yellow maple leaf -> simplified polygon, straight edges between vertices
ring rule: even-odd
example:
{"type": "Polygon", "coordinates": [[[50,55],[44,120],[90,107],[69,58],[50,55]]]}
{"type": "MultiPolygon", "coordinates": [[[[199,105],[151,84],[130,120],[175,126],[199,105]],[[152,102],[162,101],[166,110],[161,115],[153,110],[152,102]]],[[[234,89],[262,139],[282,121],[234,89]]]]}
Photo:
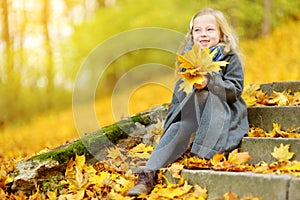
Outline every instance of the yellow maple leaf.
{"type": "Polygon", "coordinates": [[[101,186],[108,182],[110,179],[110,173],[106,171],[102,171],[97,174],[94,174],[94,175],[90,177],[89,182],[90,180],[90,184],[97,184],[101,186]]]}
{"type": "Polygon", "coordinates": [[[184,166],[183,164],[177,163],[172,163],[172,164],[168,169],[169,172],[171,173],[172,177],[176,178],[180,178],[181,177],[180,175],[182,170],[184,166]]]}
{"type": "Polygon", "coordinates": [[[129,152],[136,153],[148,153],[153,151],[153,146],[144,144],[145,143],[141,143],[131,149],[130,150],[129,152]]]}
{"type": "Polygon", "coordinates": [[[256,165],[255,166],[253,170],[253,172],[260,173],[266,173],[269,169],[269,164],[263,161],[262,161],[256,165]]]}
{"type": "Polygon", "coordinates": [[[277,123],[273,123],[273,129],[266,134],[267,137],[283,137],[285,138],[289,137],[290,134],[288,132],[284,131],[282,131],[280,125],[277,123]]]}
{"type": "Polygon", "coordinates": [[[125,177],[121,176],[114,182],[118,183],[113,187],[115,191],[120,193],[124,195],[125,195],[130,188],[134,186],[134,181],[126,179],[125,177]]]}
{"type": "Polygon", "coordinates": [[[298,176],[300,171],[300,162],[296,162],[294,163],[293,163],[289,166],[287,167],[287,171],[291,174],[296,175],[298,176]]]}
{"type": "Polygon", "coordinates": [[[193,84],[192,84],[188,81],[186,80],[188,79],[183,79],[183,81],[179,86],[179,90],[181,90],[181,89],[187,94],[191,92],[193,88],[193,84]]]}
{"type": "Polygon", "coordinates": [[[245,101],[247,105],[248,106],[252,106],[256,104],[257,102],[257,100],[256,96],[257,92],[260,88],[260,85],[258,84],[250,84],[245,86],[243,91],[242,96],[245,101]]]}
{"type": "Polygon", "coordinates": [[[164,198],[174,199],[175,197],[179,197],[183,195],[188,193],[192,188],[192,187],[190,184],[189,186],[186,180],[183,186],[178,186],[178,184],[170,184],[166,187],[168,188],[162,188],[156,191],[160,197],[166,197],[164,198]]]}
{"type": "Polygon", "coordinates": [[[75,161],[72,159],[71,158],[66,167],[65,175],[66,179],[75,179],[76,174],[75,165],[75,161]]]}
{"type": "Polygon", "coordinates": [[[76,166],[80,169],[78,170],[82,170],[84,168],[85,164],[85,159],[86,161],[85,155],[80,156],[76,155],[75,162],[76,166]]]}
{"type": "Polygon", "coordinates": [[[198,198],[196,199],[202,199],[200,198],[207,199],[208,195],[208,192],[206,188],[203,188],[196,184],[195,186],[194,184],[194,189],[193,196],[196,197],[198,198]]]}
{"type": "Polygon", "coordinates": [[[57,190],[53,191],[48,190],[46,193],[49,200],[56,200],[57,198],[57,190]]]}
{"type": "Polygon", "coordinates": [[[125,157],[123,155],[119,150],[119,149],[112,147],[110,148],[109,148],[108,152],[109,152],[107,156],[108,158],[117,159],[118,158],[119,159],[125,157]]]}
{"type": "Polygon", "coordinates": [[[220,165],[221,161],[225,158],[225,155],[224,154],[220,154],[216,153],[210,161],[213,166],[217,166],[220,165]]]}
{"type": "Polygon", "coordinates": [[[209,160],[205,159],[206,158],[201,158],[194,156],[189,158],[188,158],[184,160],[183,165],[184,163],[185,167],[190,168],[207,168],[209,164],[209,160]]]}
{"type": "MultiPolygon", "coordinates": [[[[14,180],[14,178],[10,176],[6,176],[5,179],[4,185],[5,183],[5,185],[13,182],[14,180]]],[[[1,177],[0,176],[0,178],[1,178],[1,177]]]]}
{"type": "Polygon", "coordinates": [[[230,153],[228,157],[228,162],[234,164],[241,165],[245,165],[243,164],[249,163],[247,162],[253,158],[249,155],[249,152],[238,152],[238,149],[236,149],[230,153]]]}
{"type": "Polygon", "coordinates": [[[182,76],[185,83],[180,85],[179,90],[184,89],[185,92],[190,92],[192,87],[195,83],[200,84],[202,84],[204,79],[203,76],[209,73],[210,75],[214,70],[214,72],[218,72],[221,68],[222,65],[224,67],[229,63],[225,61],[219,61],[215,62],[212,60],[213,56],[217,53],[217,49],[211,53],[209,49],[208,48],[204,48],[202,49],[199,44],[194,44],[191,50],[186,52],[184,55],[181,55],[177,54],[177,58],[179,63],[181,64],[179,66],[180,72],[177,73],[182,76]]]}
{"type": "Polygon", "coordinates": [[[133,155],[143,159],[146,158],[147,160],[150,156],[150,154],[153,150],[153,146],[144,144],[145,143],[141,143],[129,150],[129,153],[132,153],[133,155]]]}
{"type": "Polygon", "coordinates": [[[232,192],[228,192],[223,195],[223,200],[239,200],[238,195],[232,192]]]}
{"type": "Polygon", "coordinates": [[[85,183],[86,183],[86,178],[85,180],[84,175],[80,169],[76,166],[75,165],[76,174],[75,179],[76,177],[76,183],[77,183],[76,185],[80,188],[82,188],[85,183]]]}
{"type": "Polygon", "coordinates": [[[292,101],[291,105],[297,106],[295,105],[300,105],[300,92],[294,92],[293,97],[291,101],[292,101]]]}
{"type": "Polygon", "coordinates": [[[273,91],[271,95],[268,97],[270,98],[269,103],[271,104],[275,104],[279,106],[284,106],[288,105],[289,101],[287,98],[287,96],[283,93],[278,92],[274,91],[273,91]]]}
{"type": "Polygon", "coordinates": [[[276,147],[275,145],[274,149],[275,150],[271,153],[273,157],[277,159],[280,162],[284,161],[288,161],[292,158],[294,154],[293,152],[289,152],[289,148],[290,146],[289,144],[285,145],[284,146],[281,142],[280,147],[276,147]]]}
{"type": "Polygon", "coordinates": [[[58,199],[61,200],[59,199],[68,200],[82,200],[84,196],[85,192],[85,190],[79,190],[77,191],[72,192],[74,193],[69,193],[60,195],[58,199]]]}

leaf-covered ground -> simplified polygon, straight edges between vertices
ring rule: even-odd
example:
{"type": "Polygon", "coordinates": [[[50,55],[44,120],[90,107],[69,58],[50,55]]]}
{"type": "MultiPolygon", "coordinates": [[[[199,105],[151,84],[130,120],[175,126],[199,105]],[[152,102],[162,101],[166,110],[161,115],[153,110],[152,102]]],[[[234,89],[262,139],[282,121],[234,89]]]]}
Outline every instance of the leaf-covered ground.
{"type": "Polygon", "coordinates": [[[260,88],[260,84],[250,84],[245,86],[242,96],[248,106],[299,106],[300,104],[300,91],[299,91],[292,93],[291,90],[280,92],[274,91],[273,90],[271,94],[267,94],[267,92],[263,92],[260,88]]]}
{"type": "MultiPolygon", "coordinates": [[[[1,165],[0,182],[0,199],[98,199],[134,199],[126,195],[127,191],[135,184],[137,178],[130,168],[133,166],[143,166],[153,150],[153,146],[141,143],[132,148],[128,149],[124,152],[124,148],[117,147],[109,149],[109,153],[106,160],[100,161],[95,164],[87,164],[84,155],[71,159],[68,164],[64,173],[64,177],[58,177],[54,176],[50,179],[36,185],[35,190],[30,194],[26,194],[21,191],[17,192],[13,192],[9,190],[9,185],[13,180],[8,174],[14,170],[14,162],[8,162],[1,165]]],[[[300,161],[290,161],[294,153],[289,151],[289,145],[282,145],[275,147],[272,156],[278,160],[272,163],[261,162],[257,164],[251,164],[247,163],[252,159],[248,152],[238,152],[237,149],[231,152],[227,157],[223,154],[216,154],[211,160],[202,159],[194,156],[188,152],[175,162],[159,172],[157,182],[152,192],[148,195],[141,195],[140,199],[207,199],[209,191],[204,186],[198,185],[189,185],[180,175],[182,168],[193,169],[207,169],[219,171],[231,171],[240,172],[251,171],[256,173],[283,174],[290,174],[300,178],[300,161]],[[170,183],[162,172],[169,171],[174,178],[181,179],[177,184],[170,183]]],[[[222,198],[225,199],[262,199],[257,197],[239,197],[233,192],[228,191],[222,198]]],[[[162,125],[160,128],[156,127],[152,132],[152,134],[160,135],[162,131],[162,125]]],[[[284,132],[275,123],[274,128],[271,132],[284,132]]],[[[250,132],[255,132],[257,129],[251,129],[250,132]]],[[[286,131],[286,135],[291,134],[286,131]]]]}

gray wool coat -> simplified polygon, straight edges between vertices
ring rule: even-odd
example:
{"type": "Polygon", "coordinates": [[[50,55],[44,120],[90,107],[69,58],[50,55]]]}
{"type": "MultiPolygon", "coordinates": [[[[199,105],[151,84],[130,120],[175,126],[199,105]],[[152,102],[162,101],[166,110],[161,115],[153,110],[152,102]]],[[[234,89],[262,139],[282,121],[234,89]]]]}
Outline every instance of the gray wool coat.
{"type": "Polygon", "coordinates": [[[209,76],[207,87],[201,90],[193,89],[193,92],[187,94],[182,90],[179,91],[179,85],[182,81],[181,79],[176,83],[172,99],[171,106],[169,107],[164,126],[164,133],[167,131],[171,124],[181,120],[182,112],[189,112],[187,108],[196,109],[197,121],[198,127],[192,145],[191,152],[200,157],[210,159],[217,153],[225,153],[237,148],[241,140],[248,132],[249,126],[247,116],[247,107],[244,101],[241,97],[244,85],[244,72],[239,57],[234,52],[230,52],[224,56],[224,60],[229,62],[226,67],[222,68],[219,72],[209,76]],[[206,94],[204,98],[199,95],[205,94],[206,94]]]}

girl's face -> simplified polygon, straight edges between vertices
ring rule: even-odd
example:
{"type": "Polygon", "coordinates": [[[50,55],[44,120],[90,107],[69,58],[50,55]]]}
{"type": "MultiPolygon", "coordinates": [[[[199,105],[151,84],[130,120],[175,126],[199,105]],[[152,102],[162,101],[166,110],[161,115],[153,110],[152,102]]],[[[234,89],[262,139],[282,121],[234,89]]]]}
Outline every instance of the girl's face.
{"type": "Polygon", "coordinates": [[[193,24],[193,29],[192,34],[194,43],[198,43],[203,49],[204,47],[208,48],[212,47],[218,44],[220,40],[221,36],[219,27],[214,16],[207,14],[209,15],[204,15],[198,16],[194,19],[193,24]]]}

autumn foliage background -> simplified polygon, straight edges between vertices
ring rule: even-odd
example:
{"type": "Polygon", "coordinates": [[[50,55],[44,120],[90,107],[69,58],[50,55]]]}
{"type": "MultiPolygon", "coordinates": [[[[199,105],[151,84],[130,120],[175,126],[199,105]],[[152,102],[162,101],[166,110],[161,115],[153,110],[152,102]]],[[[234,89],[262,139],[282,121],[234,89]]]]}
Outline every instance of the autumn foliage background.
{"type": "MultiPolygon", "coordinates": [[[[122,31],[149,26],[155,26],[173,29],[185,34],[187,30],[189,21],[193,14],[205,6],[210,6],[220,9],[229,16],[240,37],[240,45],[245,57],[244,63],[245,71],[245,84],[295,80],[300,80],[300,62],[299,58],[300,34],[300,3],[296,1],[277,0],[273,1],[263,0],[247,1],[242,0],[234,3],[228,0],[210,2],[210,1],[181,0],[171,1],[153,1],[141,0],[137,5],[133,0],[115,1],[46,0],[42,1],[34,0],[1,0],[0,75],[0,163],[15,162],[39,152],[62,144],[79,137],[74,124],[71,104],[72,100],[72,89],[76,75],[83,60],[94,47],[106,39],[122,31]]],[[[174,67],[175,56],[167,53],[151,50],[130,52],[114,62],[106,73],[103,84],[107,86],[105,91],[97,91],[95,103],[95,111],[101,125],[106,125],[119,120],[114,118],[111,111],[111,92],[116,81],[128,70],[143,63],[157,62],[174,67]]],[[[132,93],[130,99],[125,99],[123,104],[133,114],[163,103],[170,102],[172,91],[160,85],[154,84],[140,87],[132,93]]],[[[173,77],[160,77],[164,79],[173,79],[173,77]]]]}

